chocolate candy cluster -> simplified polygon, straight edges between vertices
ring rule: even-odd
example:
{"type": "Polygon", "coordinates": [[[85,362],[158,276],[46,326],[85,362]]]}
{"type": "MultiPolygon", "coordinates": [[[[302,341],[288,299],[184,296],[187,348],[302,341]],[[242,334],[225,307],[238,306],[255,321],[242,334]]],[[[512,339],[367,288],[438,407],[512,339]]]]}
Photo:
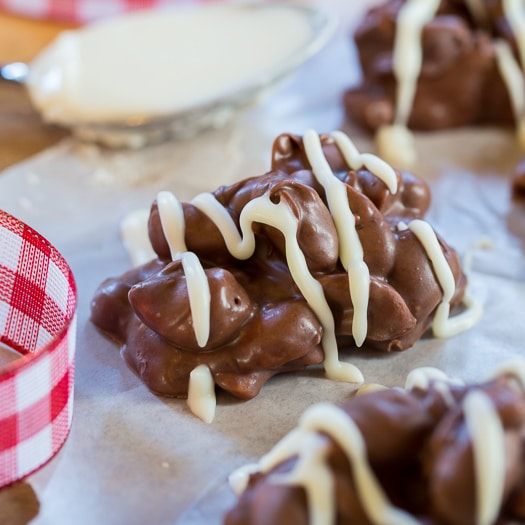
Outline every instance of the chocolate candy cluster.
{"type": "Polygon", "coordinates": [[[335,524],[370,525],[374,524],[433,525],[507,525],[525,522],[525,397],[523,379],[507,372],[483,384],[466,386],[457,382],[450,383],[434,371],[431,378],[411,385],[408,390],[389,389],[358,395],[339,408],[328,404],[316,405],[306,411],[297,428],[256,464],[232,477],[242,494],[237,504],[226,516],[225,525],[335,524]]]}
{"type": "MultiPolygon", "coordinates": [[[[200,365],[207,366],[215,385],[241,399],[254,398],[268,379],[278,373],[300,370],[323,362],[330,378],[361,382],[360,373],[339,360],[338,348],[364,347],[388,351],[408,349],[429,328],[438,310],[453,308],[462,298],[467,284],[456,253],[443,242],[422,218],[430,203],[428,184],[412,175],[395,171],[375,156],[359,154],[348,138],[340,133],[321,135],[311,132],[304,138],[283,133],[274,141],[271,171],[177,204],[175,198],[153,202],[149,219],[149,237],[157,258],[101,284],[92,302],[92,322],[121,345],[124,359],[152,391],[167,396],[187,397],[190,373],[200,365]]],[[[446,312],[437,323],[446,325],[446,312]]]]}
{"type": "Polygon", "coordinates": [[[517,101],[513,101],[513,92],[522,89],[521,83],[514,82],[522,73],[520,64],[523,50],[519,48],[515,34],[521,30],[512,23],[519,20],[511,9],[512,2],[482,0],[471,2],[464,0],[448,0],[421,2],[419,8],[428,9],[423,18],[416,15],[403,26],[400,21],[402,11],[412,0],[389,0],[368,12],[355,34],[363,76],[362,83],[345,94],[344,102],[348,116],[370,130],[375,130],[399,118],[412,129],[433,130],[476,124],[511,124],[523,117],[523,109],[517,101]],[[409,103],[409,115],[398,115],[400,82],[403,76],[410,82],[416,83],[413,99],[409,103]],[[422,23],[419,33],[411,35],[410,22],[422,23]],[[421,54],[421,64],[412,61],[411,54],[416,48],[421,54]],[[402,43],[407,36],[411,40],[402,43]]]}

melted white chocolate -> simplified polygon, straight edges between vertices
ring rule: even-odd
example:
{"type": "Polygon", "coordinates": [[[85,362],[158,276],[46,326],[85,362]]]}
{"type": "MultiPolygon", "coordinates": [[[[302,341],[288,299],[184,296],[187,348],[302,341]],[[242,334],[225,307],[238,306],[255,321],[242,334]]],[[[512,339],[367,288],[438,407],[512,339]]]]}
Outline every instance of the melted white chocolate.
{"type": "Polygon", "coordinates": [[[500,376],[505,375],[510,375],[514,377],[520,384],[522,389],[525,390],[525,359],[519,357],[515,357],[515,358],[506,362],[499,366],[489,378],[490,379],[500,376]]]}
{"type": "Polygon", "coordinates": [[[479,390],[473,390],[466,395],[463,404],[463,408],[465,420],[471,439],[474,458],[474,463],[476,486],[476,525],[492,525],[497,519],[500,509],[505,481],[505,434],[500,418],[490,398],[479,390]]]}
{"type": "Polygon", "coordinates": [[[408,223],[408,228],[416,235],[426,252],[431,262],[438,281],[443,292],[443,298],[435,313],[433,323],[433,334],[440,339],[450,337],[469,329],[478,322],[482,314],[482,307],[472,299],[470,295],[466,293],[463,302],[467,308],[462,313],[450,318],[450,302],[455,292],[455,280],[452,271],[438,240],[436,233],[428,223],[422,220],[417,219],[408,223]]]}
{"type": "Polygon", "coordinates": [[[193,369],[190,374],[187,403],[192,413],[207,423],[211,423],[214,419],[216,406],[215,385],[210,369],[207,365],[202,364],[193,369]]]}
{"type": "Polygon", "coordinates": [[[233,472],[228,476],[228,482],[234,493],[238,496],[240,496],[248,486],[250,475],[255,474],[259,471],[259,465],[256,463],[251,463],[240,467],[233,472]]]}
{"type": "Polygon", "coordinates": [[[416,162],[417,158],[414,137],[411,131],[403,124],[382,125],[378,130],[375,137],[376,145],[382,157],[386,159],[394,165],[401,168],[413,166],[416,162]]]}
{"type": "Polygon", "coordinates": [[[140,209],[130,213],[122,220],[120,230],[122,239],[125,247],[130,256],[133,266],[138,266],[146,263],[154,259],[156,255],[151,245],[148,235],[148,218],[150,213],[150,209],[140,209]]]}
{"type": "Polygon", "coordinates": [[[47,120],[62,123],[97,123],[139,121],[152,117],[163,117],[210,105],[225,98],[247,95],[245,91],[285,73],[291,65],[302,58],[302,50],[312,44],[320,20],[306,9],[296,9],[292,6],[272,5],[255,6],[223,2],[212,3],[208,2],[176,9],[146,9],[90,24],[78,30],[62,32],[56,40],[44,49],[32,63],[28,86],[33,101],[47,120]],[[271,29],[272,38],[267,37],[271,29]]]}
{"type": "MultiPolygon", "coordinates": [[[[396,194],[398,190],[398,184],[396,172],[387,162],[375,155],[367,153],[360,153],[349,137],[341,131],[335,131],[330,134],[335,142],[348,167],[354,170],[365,168],[381,180],[382,180],[392,194],[396,194]]],[[[311,130],[309,133],[313,133],[311,130]]]]}
{"type": "Polygon", "coordinates": [[[340,245],[340,259],[343,266],[348,273],[350,295],[354,310],[352,326],[352,333],[357,347],[361,346],[366,338],[368,322],[367,318],[370,281],[369,271],[364,259],[364,252],[356,228],[354,215],[349,205],[345,184],[335,177],[323,153],[321,144],[318,134],[310,130],[304,135],[303,142],[306,154],[314,175],[325,191],[328,206],[334,221],[340,245]]]}
{"type": "Polygon", "coordinates": [[[325,460],[327,451],[326,442],[318,433],[303,433],[295,444],[295,452],[298,456],[298,461],[290,473],[281,475],[277,474],[272,476],[272,482],[276,484],[280,483],[300,486],[304,488],[307,496],[309,512],[309,524],[314,525],[319,525],[335,523],[335,512],[336,506],[333,501],[334,487],[334,479],[325,460]]]}
{"type": "Polygon", "coordinates": [[[365,383],[356,390],[355,395],[358,396],[364,395],[375,392],[388,389],[388,387],[384,385],[377,383],[365,383]]]}
{"type": "Polygon", "coordinates": [[[406,125],[410,115],[416,90],[417,82],[421,69],[423,56],[421,41],[422,28],[433,19],[439,7],[441,0],[407,0],[400,10],[397,22],[397,29],[394,42],[393,61],[393,68],[397,83],[395,124],[406,125]]]}
{"type": "Polygon", "coordinates": [[[393,51],[393,70],[397,83],[395,112],[393,126],[386,126],[380,129],[377,136],[377,143],[381,156],[391,162],[403,167],[408,167],[415,162],[416,156],[412,135],[407,126],[416,92],[417,82],[422,66],[422,54],[421,35],[423,27],[434,18],[441,0],[407,0],[401,7],[398,18],[393,51]]]}
{"type": "Polygon", "coordinates": [[[463,385],[462,381],[452,378],[438,368],[428,366],[426,367],[419,367],[410,371],[407,377],[405,385],[405,390],[411,390],[415,388],[418,388],[422,390],[428,390],[431,383],[444,383],[452,385],[463,385]]]}
{"type": "Polygon", "coordinates": [[[180,203],[172,193],[165,191],[160,191],[157,196],[157,204],[161,226],[170,250],[172,260],[181,260],[187,283],[188,296],[194,331],[198,345],[203,348],[209,339],[210,325],[211,296],[207,277],[198,257],[187,249],[185,242],[185,223],[183,209],[180,203]]]}
{"type": "Polygon", "coordinates": [[[525,64],[525,3],[521,0],[502,0],[503,9],[507,21],[513,33],[517,46],[522,65],[525,64]]]}
{"type": "Polygon", "coordinates": [[[447,405],[452,407],[455,403],[455,400],[452,394],[450,386],[455,385],[462,385],[463,383],[457,379],[453,379],[448,376],[442,371],[433,367],[420,367],[411,371],[407,376],[405,387],[406,390],[411,390],[417,388],[423,390],[428,390],[431,383],[440,394],[447,405]]]}
{"type": "Polygon", "coordinates": [[[209,338],[210,330],[210,321],[211,297],[208,280],[204,270],[197,256],[192,252],[185,252],[179,255],[186,278],[189,301],[194,331],[198,345],[202,347],[206,346],[209,338]]]}
{"type": "Polygon", "coordinates": [[[172,259],[175,259],[179,253],[187,251],[184,234],[185,230],[185,220],[182,206],[178,200],[171,192],[166,191],[162,191],[157,194],[157,205],[162,229],[170,250],[172,259]]]}
{"type": "Polygon", "coordinates": [[[523,76],[523,69],[525,66],[525,5],[522,0],[503,0],[502,3],[505,16],[515,38],[521,65],[516,59],[512,50],[507,42],[501,41],[496,43],[496,57],[502,78],[506,85],[508,90],[516,123],[516,129],[518,142],[523,149],[525,149],[525,80],[523,76]]]}
{"type": "Polygon", "coordinates": [[[506,18],[513,33],[516,42],[521,63],[521,67],[512,54],[513,63],[509,61],[499,65],[501,69],[509,69],[508,78],[502,70],[502,75],[507,84],[514,111],[516,123],[518,141],[522,148],[525,149],[525,81],[524,77],[525,57],[525,3],[521,0],[503,0],[503,7],[506,18]],[[519,71],[513,71],[516,67],[519,71]]]}
{"type": "Polygon", "coordinates": [[[525,148],[525,123],[525,82],[522,69],[515,57],[509,43],[503,40],[499,40],[494,42],[497,62],[501,76],[507,88],[514,116],[516,122],[518,139],[522,147],[525,148]]]}

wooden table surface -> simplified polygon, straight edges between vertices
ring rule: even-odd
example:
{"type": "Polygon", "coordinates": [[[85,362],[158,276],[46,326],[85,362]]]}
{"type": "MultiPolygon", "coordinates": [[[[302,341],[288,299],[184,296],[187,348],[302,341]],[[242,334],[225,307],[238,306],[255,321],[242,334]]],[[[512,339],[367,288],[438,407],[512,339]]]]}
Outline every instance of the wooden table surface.
{"type": "MultiPolygon", "coordinates": [[[[68,132],[55,126],[46,125],[32,107],[24,86],[0,80],[0,170],[52,145],[65,136],[68,132]]],[[[62,23],[27,19],[0,12],[0,63],[15,61],[28,62],[48,43],[61,31],[73,27],[62,23]]]]}

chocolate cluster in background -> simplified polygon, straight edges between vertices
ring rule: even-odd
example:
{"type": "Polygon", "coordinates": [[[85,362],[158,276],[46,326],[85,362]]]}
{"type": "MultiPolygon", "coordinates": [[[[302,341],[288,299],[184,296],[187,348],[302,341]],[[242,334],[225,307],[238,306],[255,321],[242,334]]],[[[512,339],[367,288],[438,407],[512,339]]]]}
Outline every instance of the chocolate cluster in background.
{"type": "MultiPolygon", "coordinates": [[[[340,408],[357,426],[366,444],[367,459],[374,475],[391,505],[409,514],[411,523],[426,525],[474,525],[478,522],[477,497],[481,497],[480,481],[474,462],[473,442],[464,411],[466,396],[475,391],[482,393],[494,410],[497,423],[503,430],[503,450],[496,450],[503,455],[503,473],[500,494],[496,494],[495,516],[490,520],[490,524],[505,525],[525,523],[525,396],[522,385],[515,377],[504,375],[481,385],[459,386],[430,383],[428,389],[417,387],[408,392],[398,389],[387,389],[352,398],[340,408]]],[[[283,482],[283,476],[294,469],[298,459],[296,455],[280,463],[269,472],[252,474],[247,487],[236,505],[226,516],[225,525],[263,525],[309,525],[309,511],[305,490],[296,484],[283,482]]],[[[336,509],[334,525],[372,525],[376,523],[362,505],[364,495],[357,492],[351,462],[338,444],[324,432],[319,438],[324,440],[324,463],[329,466],[334,484],[332,488],[336,509]]],[[[490,447],[487,435],[490,428],[485,428],[481,439],[490,447]]],[[[493,477],[498,475],[492,471],[484,474],[493,477]]]]}
{"type": "MultiPolygon", "coordinates": [[[[472,17],[465,0],[442,0],[436,16],[423,28],[421,38],[423,60],[408,126],[417,130],[435,130],[470,125],[494,124],[499,125],[511,125],[514,121],[509,94],[500,74],[496,60],[494,43],[495,39],[503,39],[509,42],[517,55],[516,45],[508,23],[504,16],[500,0],[482,0],[487,18],[482,28],[472,17]]],[[[348,117],[362,126],[374,131],[383,125],[392,123],[395,111],[396,80],[394,76],[392,59],[399,12],[406,0],[389,0],[367,13],[354,35],[363,75],[361,84],[348,90],[344,96],[344,103],[348,117]]]]}
{"type": "MultiPolygon", "coordinates": [[[[194,333],[185,276],[180,261],[173,261],[161,225],[157,205],[154,201],[149,218],[149,236],[157,258],[116,278],[111,278],[102,283],[92,300],[92,321],[101,330],[119,343],[126,361],[152,391],[167,396],[185,397],[188,392],[189,374],[198,365],[207,364],[217,386],[239,398],[246,399],[256,396],[266,381],[275,374],[298,370],[323,362],[324,354],[321,342],[323,327],[292,279],[285,255],[284,238],[278,230],[255,222],[256,250],[252,257],[242,262],[230,254],[216,225],[190,202],[183,204],[186,247],[198,256],[206,272],[211,292],[211,330],[207,345],[199,347],[194,333]]],[[[403,350],[413,345],[429,327],[435,310],[442,299],[442,292],[424,248],[410,229],[397,229],[400,222],[423,217],[430,203],[429,188],[425,182],[407,173],[397,172],[398,192],[392,195],[383,182],[367,170],[350,171],[332,138],[321,134],[322,149],[334,173],[344,184],[371,277],[367,336],[363,347],[387,351],[403,350]]],[[[321,285],[334,317],[339,348],[355,348],[352,332],[353,308],[349,291],[348,276],[339,259],[339,241],[323,190],[312,173],[301,137],[283,134],[274,141],[271,171],[216,190],[213,195],[225,208],[237,226],[242,209],[253,199],[267,194],[273,202],[285,201],[298,221],[297,240],[305,256],[309,271],[321,285]]],[[[440,239],[440,244],[457,284],[451,307],[461,300],[467,283],[456,253],[440,239]]]]}

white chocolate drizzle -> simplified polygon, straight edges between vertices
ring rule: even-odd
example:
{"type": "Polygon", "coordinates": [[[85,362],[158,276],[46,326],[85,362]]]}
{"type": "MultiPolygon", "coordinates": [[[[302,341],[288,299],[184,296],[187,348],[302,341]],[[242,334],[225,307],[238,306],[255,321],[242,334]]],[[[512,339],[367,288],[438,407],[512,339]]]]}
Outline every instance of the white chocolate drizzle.
{"type": "Polygon", "coordinates": [[[476,525],[492,525],[498,517],[502,499],[505,481],[505,434],[500,418],[490,398],[480,390],[473,390],[466,395],[463,404],[463,409],[466,425],[470,435],[474,459],[474,465],[476,485],[476,525]]]}
{"type": "Polygon", "coordinates": [[[228,482],[234,493],[239,496],[245,491],[249,483],[250,475],[258,473],[260,469],[258,463],[249,463],[238,468],[234,471],[228,476],[228,482]]]}
{"type": "Polygon", "coordinates": [[[394,165],[401,168],[408,168],[412,166],[416,163],[417,157],[414,136],[405,124],[392,124],[382,126],[378,129],[375,138],[376,146],[382,157],[386,159],[394,165]]]}
{"type": "Polygon", "coordinates": [[[131,259],[133,266],[138,266],[146,263],[154,259],[156,255],[151,245],[148,235],[148,219],[150,210],[146,208],[134,211],[125,216],[121,223],[120,230],[122,239],[125,247],[131,259]]]}
{"type": "Polygon", "coordinates": [[[356,396],[360,396],[375,392],[384,390],[388,389],[388,387],[384,385],[377,383],[365,383],[356,390],[355,394],[356,396]]]}
{"type": "Polygon", "coordinates": [[[517,44],[518,50],[522,65],[525,65],[525,3],[521,0],[502,0],[503,8],[506,18],[510,26],[517,44]]]}
{"type": "Polygon", "coordinates": [[[433,334],[439,338],[447,338],[458,334],[474,326],[479,320],[482,314],[482,307],[473,300],[469,293],[465,293],[463,301],[466,307],[465,311],[451,318],[450,313],[450,302],[455,292],[455,281],[454,276],[439,242],[436,234],[432,227],[425,221],[418,219],[409,222],[408,227],[416,236],[425,250],[431,262],[438,281],[443,292],[443,297],[434,314],[433,327],[433,334]]]}
{"type": "MultiPolygon", "coordinates": [[[[349,167],[354,170],[365,168],[381,180],[387,187],[391,194],[396,194],[398,190],[398,183],[395,170],[387,162],[375,155],[367,153],[360,153],[349,137],[341,131],[333,131],[331,135],[344,159],[349,167]]],[[[315,132],[310,131],[307,133],[311,134],[315,132]]]]}
{"type": "Polygon", "coordinates": [[[521,0],[502,0],[503,9],[507,21],[513,33],[517,45],[521,66],[514,56],[509,44],[501,41],[496,44],[496,54],[501,74],[508,90],[515,118],[519,144],[525,149],[525,81],[524,77],[525,57],[525,3],[521,0]]]}
{"type": "MultiPolygon", "coordinates": [[[[247,488],[250,474],[268,472],[281,463],[293,457],[297,459],[290,472],[269,474],[268,482],[272,484],[285,484],[302,487],[305,491],[309,515],[309,525],[325,525],[335,523],[336,510],[337,506],[333,475],[326,460],[327,445],[323,436],[327,436],[339,445],[351,465],[357,495],[369,520],[375,525],[416,525],[420,521],[403,510],[392,505],[375,475],[368,461],[366,446],[363,436],[350,416],[341,409],[329,403],[318,403],[305,411],[296,428],[283,437],[275,446],[256,463],[242,467],[230,475],[230,481],[238,496],[247,488]]],[[[473,389],[461,400],[465,422],[471,441],[474,458],[474,476],[476,487],[475,525],[491,525],[496,521],[502,501],[505,481],[505,433],[499,416],[490,398],[479,389],[473,389]]],[[[460,380],[450,378],[441,370],[430,367],[412,370],[407,378],[406,389],[417,387],[427,390],[430,385],[464,385],[460,380]]],[[[518,364],[512,363],[502,368],[502,373],[518,368],[521,372],[525,372],[525,360],[518,364]]],[[[457,402],[450,396],[452,406],[457,402]]]]}
{"type": "Polygon", "coordinates": [[[185,223],[182,205],[171,192],[162,191],[157,194],[157,205],[162,229],[170,250],[172,261],[180,260],[186,277],[189,302],[195,336],[199,346],[204,347],[209,339],[210,327],[211,296],[207,277],[198,257],[187,249],[185,242],[185,223]]]}
{"type": "Polygon", "coordinates": [[[514,377],[519,383],[521,385],[521,389],[525,391],[525,359],[521,357],[515,357],[515,358],[505,362],[498,367],[488,379],[492,379],[499,376],[506,375],[510,375],[514,377]]]}
{"type": "Polygon", "coordinates": [[[438,368],[426,366],[428,367],[420,367],[413,370],[407,375],[405,386],[405,390],[411,390],[417,388],[424,390],[428,390],[431,384],[432,384],[436,391],[439,392],[445,402],[449,406],[453,406],[455,403],[450,387],[454,385],[460,386],[464,383],[459,380],[451,378],[438,368]]]}
{"type": "Polygon", "coordinates": [[[194,331],[198,345],[202,348],[207,344],[209,338],[210,330],[211,298],[208,279],[202,266],[197,256],[192,252],[185,252],[179,255],[186,278],[189,301],[194,331]]]}
{"type": "Polygon", "coordinates": [[[171,192],[166,191],[162,191],[157,194],[157,203],[159,215],[163,232],[169,247],[172,259],[175,259],[179,253],[187,251],[184,232],[185,230],[185,220],[182,205],[171,192]]]}
{"type": "Polygon", "coordinates": [[[202,364],[194,368],[190,374],[189,383],[187,403],[192,413],[207,423],[211,423],[214,419],[216,406],[215,385],[213,377],[209,368],[206,364],[202,364]]]}
{"type": "Polygon", "coordinates": [[[364,252],[356,229],[355,218],[349,205],[347,194],[346,185],[335,177],[323,153],[321,144],[318,134],[310,130],[304,135],[303,142],[308,160],[311,165],[315,177],[325,190],[328,206],[333,218],[340,244],[340,259],[343,266],[348,273],[350,295],[354,310],[352,328],[352,332],[355,342],[358,347],[362,345],[366,337],[368,324],[367,320],[370,280],[369,270],[364,260],[364,252]]]}
{"type": "Polygon", "coordinates": [[[503,40],[499,40],[494,43],[497,62],[501,76],[507,88],[517,128],[518,139],[523,147],[525,146],[525,82],[522,69],[517,61],[509,44],[503,40]]]}
{"type": "Polygon", "coordinates": [[[421,70],[423,55],[421,37],[423,27],[433,19],[442,0],[407,0],[400,10],[397,22],[397,29],[395,37],[393,55],[393,68],[397,83],[395,124],[407,125],[416,91],[417,81],[421,70]]]}
{"type": "Polygon", "coordinates": [[[395,112],[393,125],[383,127],[378,131],[377,142],[381,155],[389,161],[403,167],[407,167],[415,162],[416,156],[412,135],[407,126],[416,92],[418,78],[421,70],[423,55],[421,40],[422,29],[435,15],[442,0],[407,0],[401,7],[398,18],[393,51],[393,70],[397,83],[395,112]]]}
{"type": "Polygon", "coordinates": [[[415,388],[418,388],[422,390],[428,390],[431,383],[443,383],[460,386],[464,384],[462,381],[452,378],[440,369],[433,367],[427,366],[425,367],[419,367],[411,370],[407,376],[405,387],[406,390],[411,390],[415,388]]]}

